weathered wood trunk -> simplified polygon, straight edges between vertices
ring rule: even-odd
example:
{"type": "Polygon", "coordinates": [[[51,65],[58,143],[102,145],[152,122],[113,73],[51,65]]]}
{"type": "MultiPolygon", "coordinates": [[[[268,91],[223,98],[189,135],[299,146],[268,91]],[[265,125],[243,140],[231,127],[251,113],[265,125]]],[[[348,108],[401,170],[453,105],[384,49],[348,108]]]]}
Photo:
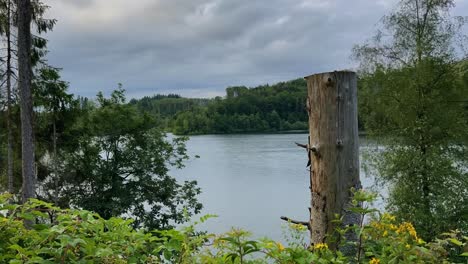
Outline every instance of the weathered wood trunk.
{"type": "Polygon", "coordinates": [[[312,244],[328,242],[331,248],[336,248],[336,241],[331,237],[336,225],[332,222],[337,214],[343,216],[343,224],[349,224],[357,221],[357,216],[347,211],[351,195],[350,191],[352,187],[360,188],[359,169],[357,103],[357,78],[355,72],[343,71],[316,74],[306,77],[308,89],[308,96],[307,105],[309,117],[309,154],[311,161],[310,179],[311,197],[310,224],[311,240],[312,244]]]}
{"type": "Polygon", "coordinates": [[[35,197],[35,158],[34,151],[33,128],[33,106],[31,86],[31,78],[32,74],[31,65],[31,27],[32,9],[30,0],[18,0],[18,65],[19,77],[18,84],[20,96],[21,121],[22,143],[22,173],[23,177],[22,192],[22,198],[23,202],[30,198],[35,197]]]}

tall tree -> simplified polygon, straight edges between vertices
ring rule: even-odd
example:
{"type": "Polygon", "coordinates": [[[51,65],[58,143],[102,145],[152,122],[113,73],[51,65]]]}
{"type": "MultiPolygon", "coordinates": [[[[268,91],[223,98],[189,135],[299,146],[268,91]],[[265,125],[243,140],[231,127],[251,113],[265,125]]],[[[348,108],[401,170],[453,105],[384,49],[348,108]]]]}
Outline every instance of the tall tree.
{"type": "Polygon", "coordinates": [[[365,117],[365,126],[368,131],[384,142],[386,148],[375,156],[374,164],[378,170],[380,178],[391,187],[388,208],[404,221],[412,221],[423,238],[430,239],[441,232],[456,228],[468,229],[466,218],[468,211],[468,176],[466,170],[468,163],[468,129],[466,112],[458,101],[468,95],[466,87],[462,85],[457,65],[462,53],[457,48],[455,41],[464,20],[451,17],[449,11],[454,5],[454,0],[401,0],[396,11],[383,18],[383,30],[377,34],[373,41],[355,48],[355,54],[362,64],[362,70],[360,86],[360,102],[361,116],[365,117]]]}
{"type": "Polygon", "coordinates": [[[68,83],[60,79],[59,70],[54,68],[45,66],[37,69],[33,83],[33,87],[34,105],[41,110],[36,119],[39,123],[36,127],[36,141],[42,143],[37,145],[36,154],[43,155],[47,155],[47,160],[51,165],[51,170],[49,171],[50,164],[45,166],[49,173],[47,179],[43,179],[41,171],[43,165],[40,161],[37,165],[38,169],[38,181],[50,181],[54,184],[48,184],[48,190],[41,190],[44,194],[49,193],[52,199],[48,198],[58,205],[58,194],[60,186],[58,166],[59,162],[58,157],[60,134],[65,128],[64,122],[68,118],[73,119],[68,121],[74,122],[73,117],[69,117],[69,113],[74,111],[77,101],[73,99],[73,95],[67,93],[68,83]],[[52,141],[52,145],[47,143],[52,141]]]}
{"type": "Polygon", "coordinates": [[[13,165],[14,159],[13,154],[14,146],[13,129],[12,125],[13,123],[11,110],[12,108],[12,89],[11,85],[12,73],[12,56],[11,52],[12,48],[11,43],[11,7],[12,5],[11,0],[8,0],[6,8],[7,13],[6,20],[6,28],[5,32],[7,39],[7,54],[6,79],[7,99],[6,97],[7,105],[7,118],[6,116],[7,124],[7,166],[8,188],[8,193],[14,193],[14,184],[13,186],[14,177],[13,173],[14,163],[13,165]]]}
{"type": "MultiPolygon", "coordinates": [[[[4,35],[6,47],[2,56],[6,63],[4,73],[2,76],[3,81],[2,84],[5,84],[6,94],[6,103],[7,145],[7,167],[8,189],[10,193],[15,193],[14,182],[14,127],[15,121],[12,110],[16,104],[14,97],[15,92],[13,88],[18,75],[17,75],[14,61],[17,57],[16,43],[17,39],[14,33],[17,31],[18,19],[18,1],[8,0],[0,0],[0,15],[1,19],[0,28],[0,35],[4,35]]],[[[44,18],[44,13],[50,7],[37,0],[31,1],[32,11],[32,21],[39,34],[52,30],[57,20],[44,18]]],[[[47,41],[43,38],[37,35],[32,35],[32,42],[33,48],[31,53],[33,66],[38,65],[45,54],[47,41]]]]}
{"type": "Polygon", "coordinates": [[[33,101],[31,87],[31,78],[32,74],[31,59],[31,27],[32,9],[30,0],[18,0],[18,65],[19,77],[18,84],[20,95],[22,143],[22,174],[23,178],[22,191],[22,198],[23,202],[30,198],[35,197],[35,160],[34,149],[33,126],[33,101]]]}
{"type": "Polygon", "coordinates": [[[13,126],[14,122],[12,114],[12,108],[14,104],[12,84],[12,79],[14,75],[13,68],[12,54],[13,52],[12,45],[13,5],[11,0],[0,1],[0,35],[4,35],[6,39],[6,56],[2,60],[7,65],[2,76],[3,82],[2,82],[6,87],[6,112],[7,142],[7,170],[8,192],[14,193],[14,172],[13,168],[14,162],[14,147],[13,126]]]}

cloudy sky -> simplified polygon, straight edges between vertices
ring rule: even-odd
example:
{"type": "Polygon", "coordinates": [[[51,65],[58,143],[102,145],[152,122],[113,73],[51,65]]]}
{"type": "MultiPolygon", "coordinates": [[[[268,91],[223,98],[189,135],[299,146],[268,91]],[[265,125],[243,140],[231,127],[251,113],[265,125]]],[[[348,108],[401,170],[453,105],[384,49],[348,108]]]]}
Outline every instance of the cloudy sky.
{"type": "MultiPolygon", "coordinates": [[[[288,80],[323,71],[352,68],[354,64],[350,57],[350,50],[354,44],[362,43],[376,31],[379,19],[394,8],[397,0],[43,0],[52,7],[47,16],[59,20],[55,30],[45,36],[50,40],[48,60],[51,65],[63,68],[62,78],[70,82],[72,93],[91,97],[101,90],[107,94],[121,82],[131,98],[160,93],[176,93],[190,97],[211,97],[224,94],[226,86],[241,85],[251,86],[288,80]]],[[[458,15],[468,15],[468,0],[458,0],[454,13],[458,15]]]]}

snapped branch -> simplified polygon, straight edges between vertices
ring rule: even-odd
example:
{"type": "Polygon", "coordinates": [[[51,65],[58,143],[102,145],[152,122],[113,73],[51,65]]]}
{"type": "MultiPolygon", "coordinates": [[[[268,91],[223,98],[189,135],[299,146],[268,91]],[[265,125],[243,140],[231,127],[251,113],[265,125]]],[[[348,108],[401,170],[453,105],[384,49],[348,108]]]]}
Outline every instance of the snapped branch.
{"type": "Polygon", "coordinates": [[[305,221],[300,221],[294,220],[284,216],[281,216],[280,219],[294,224],[307,226],[307,227],[310,231],[310,223],[305,221]]]}

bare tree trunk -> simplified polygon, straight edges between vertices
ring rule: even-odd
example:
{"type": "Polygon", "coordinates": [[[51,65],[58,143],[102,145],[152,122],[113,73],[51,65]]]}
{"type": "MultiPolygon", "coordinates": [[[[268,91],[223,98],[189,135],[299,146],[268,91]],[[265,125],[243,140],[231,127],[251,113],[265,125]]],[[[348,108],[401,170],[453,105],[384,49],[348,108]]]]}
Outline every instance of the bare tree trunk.
{"type": "Polygon", "coordinates": [[[31,78],[32,74],[31,63],[31,16],[32,10],[30,0],[18,0],[18,55],[19,85],[20,95],[22,143],[22,173],[23,177],[22,194],[23,203],[30,198],[35,197],[35,166],[33,130],[33,106],[31,86],[31,78]]]}
{"type": "Polygon", "coordinates": [[[58,175],[58,169],[57,150],[57,138],[56,121],[55,114],[54,112],[53,129],[53,168],[54,178],[55,184],[54,197],[53,197],[55,205],[58,205],[59,190],[60,186],[58,175]]]}
{"type": "Polygon", "coordinates": [[[343,71],[326,73],[317,74],[306,77],[308,89],[308,96],[307,105],[309,117],[309,147],[311,162],[310,182],[311,186],[311,202],[310,221],[311,243],[314,244],[327,242],[332,249],[337,247],[333,233],[337,226],[332,222],[337,214],[344,217],[343,224],[357,223],[359,216],[347,211],[351,197],[350,188],[360,188],[359,169],[357,106],[357,78],[354,72],[343,71]]]}
{"type": "Polygon", "coordinates": [[[14,167],[14,155],[13,157],[14,145],[13,130],[12,125],[13,123],[11,110],[12,104],[11,78],[12,69],[11,64],[11,16],[11,0],[8,0],[7,7],[7,20],[8,20],[6,29],[7,41],[7,69],[6,73],[7,103],[7,131],[8,135],[7,138],[8,142],[7,151],[7,166],[8,188],[8,192],[12,194],[14,193],[14,177],[13,173],[14,167]]]}

